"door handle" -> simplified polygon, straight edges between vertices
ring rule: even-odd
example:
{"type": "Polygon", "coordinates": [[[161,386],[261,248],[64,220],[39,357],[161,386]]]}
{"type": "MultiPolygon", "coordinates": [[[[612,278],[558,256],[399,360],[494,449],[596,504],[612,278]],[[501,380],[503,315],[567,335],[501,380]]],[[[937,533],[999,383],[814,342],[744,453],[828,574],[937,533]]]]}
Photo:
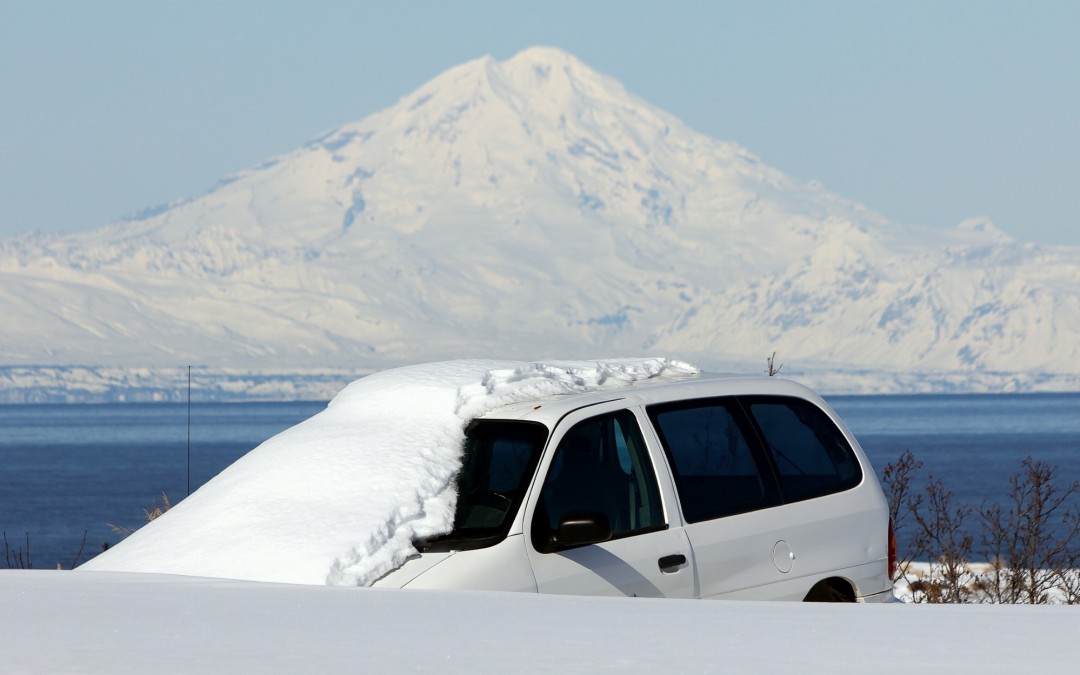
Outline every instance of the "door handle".
{"type": "Polygon", "coordinates": [[[673,554],[662,557],[658,560],[659,567],[662,572],[667,572],[674,571],[686,563],[687,559],[683,554],[673,554]]]}

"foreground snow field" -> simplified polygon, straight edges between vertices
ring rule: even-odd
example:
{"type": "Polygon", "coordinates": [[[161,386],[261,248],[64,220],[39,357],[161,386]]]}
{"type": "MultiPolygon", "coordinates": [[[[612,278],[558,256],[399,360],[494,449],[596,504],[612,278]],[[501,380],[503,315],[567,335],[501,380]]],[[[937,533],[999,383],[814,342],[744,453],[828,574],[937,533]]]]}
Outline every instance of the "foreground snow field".
{"type": "Polygon", "coordinates": [[[1071,672],[1080,660],[1080,612],[1074,607],[849,605],[576,597],[482,592],[418,591],[295,585],[132,573],[29,571],[0,571],[0,671],[19,673],[89,672],[94,673],[382,672],[487,673],[506,672],[794,672],[798,673],[933,672],[1071,672]]]}

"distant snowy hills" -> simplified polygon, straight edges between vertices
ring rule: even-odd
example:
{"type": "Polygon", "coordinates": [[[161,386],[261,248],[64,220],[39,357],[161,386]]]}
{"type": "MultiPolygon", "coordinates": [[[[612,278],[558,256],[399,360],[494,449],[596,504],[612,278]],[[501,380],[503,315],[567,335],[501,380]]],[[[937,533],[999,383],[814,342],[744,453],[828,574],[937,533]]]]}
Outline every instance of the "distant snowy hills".
{"type": "Polygon", "coordinates": [[[394,365],[451,358],[490,357],[518,359],[669,355],[707,367],[759,372],[774,349],[790,374],[829,391],[1077,389],[1080,385],[1080,249],[1017,243],[980,219],[943,233],[900,226],[817,185],[794,181],[735,144],[703,136],[560,50],[533,47],[502,63],[485,57],[450,69],[388,109],[332,131],[293,152],[225,179],[204,196],[157,207],[89,233],[60,236],[29,234],[0,242],[0,400],[173,397],[192,363],[208,397],[329,395],[355,375],[394,365]]]}

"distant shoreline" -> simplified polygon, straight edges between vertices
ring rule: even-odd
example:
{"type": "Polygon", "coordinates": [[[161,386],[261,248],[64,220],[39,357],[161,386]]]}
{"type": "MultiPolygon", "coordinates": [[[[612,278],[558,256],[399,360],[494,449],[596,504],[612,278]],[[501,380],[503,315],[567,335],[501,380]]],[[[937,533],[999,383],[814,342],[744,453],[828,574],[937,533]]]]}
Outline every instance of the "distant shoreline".
{"type": "MultiPolygon", "coordinates": [[[[0,365],[0,404],[72,403],[185,402],[188,396],[188,367],[155,367],[19,365],[0,365]]],[[[884,372],[819,368],[802,370],[785,369],[780,376],[801,382],[829,396],[964,394],[1079,393],[1080,375],[1053,373],[981,372],[884,372]]],[[[251,370],[197,366],[192,370],[191,397],[194,402],[220,402],[327,401],[350,382],[383,368],[283,368],[251,370]]],[[[705,370],[744,373],[748,375],[762,374],[757,364],[743,368],[711,367],[703,360],[705,370]]]]}
{"type": "MultiPolygon", "coordinates": [[[[186,402],[188,398],[188,367],[152,368],[131,368],[91,366],[0,366],[0,404],[71,403],[127,403],[186,402]]],[[[368,370],[324,369],[269,370],[256,372],[233,369],[212,369],[199,367],[192,370],[191,401],[217,402],[328,401],[347,384],[373,371],[368,370]]]]}

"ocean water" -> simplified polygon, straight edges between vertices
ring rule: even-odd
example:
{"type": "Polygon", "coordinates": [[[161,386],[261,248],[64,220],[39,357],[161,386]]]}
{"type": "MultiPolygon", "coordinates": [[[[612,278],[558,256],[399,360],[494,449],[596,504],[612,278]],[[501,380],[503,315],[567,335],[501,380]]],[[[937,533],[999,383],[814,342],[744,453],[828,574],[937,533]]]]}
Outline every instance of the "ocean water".
{"type": "MultiPolygon", "coordinates": [[[[186,404],[123,404],[82,404],[0,405],[0,532],[6,533],[8,553],[19,551],[37,568],[70,567],[76,560],[84,562],[122,538],[111,526],[133,529],[146,522],[145,511],[162,505],[165,496],[175,504],[189,493],[188,408],[186,404]]],[[[324,409],[326,402],[192,404],[190,422],[190,487],[192,491],[266,439],[324,409]]],[[[0,556],[0,567],[9,562],[0,556]]]]}
{"type": "Polygon", "coordinates": [[[1018,394],[1014,395],[936,395],[831,397],[827,399],[856,436],[878,472],[907,448],[925,463],[921,474],[936,476],[964,502],[977,505],[984,499],[999,498],[1007,492],[1009,476],[1017,472],[1023,459],[1029,456],[1057,466],[1059,477],[1066,483],[1080,479],[1080,394],[1018,394]]]}
{"type": "MultiPolygon", "coordinates": [[[[83,562],[123,538],[110,526],[133,529],[146,521],[144,511],[162,504],[164,494],[174,503],[186,496],[189,484],[188,407],[184,404],[0,405],[0,532],[7,533],[7,557],[0,557],[0,568],[15,563],[19,553],[37,568],[71,567],[74,562],[83,562]]],[[[859,440],[878,472],[907,448],[925,463],[921,475],[939,477],[960,501],[977,507],[986,500],[1001,500],[1008,490],[1008,478],[1028,455],[1055,465],[1064,484],[1080,478],[1080,394],[838,396],[827,398],[859,440]]],[[[192,491],[267,438],[323,410],[325,402],[192,404],[190,434],[190,487],[192,491]]],[[[907,534],[899,532],[901,548],[907,534]]]]}
{"type": "MultiPolygon", "coordinates": [[[[955,496],[955,503],[969,506],[975,511],[985,504],[999,502],[1004,506],[1009,489],[1009,477],[1021,471],[1021,462],[1028,456],[1056,467],[1056,481],[1063,487],[1080,480],[1080,394],[1062,394],[926,395],[859,396],[828,397],[829,401],[858,439],[880,477],[882,469],[907,448],[924,463],[915,485],[921,488],[928,477],[938,478],[955,496]]],[[[897,532],[898,546],[902,555],[911,540],[913,522],[897,532]]],[[[969,520],[968,530],[978,539],[981,526],[974,514],[969,520]]],[[[1072,503],[1080,509],[1080,495],[1072,503]]]]}

